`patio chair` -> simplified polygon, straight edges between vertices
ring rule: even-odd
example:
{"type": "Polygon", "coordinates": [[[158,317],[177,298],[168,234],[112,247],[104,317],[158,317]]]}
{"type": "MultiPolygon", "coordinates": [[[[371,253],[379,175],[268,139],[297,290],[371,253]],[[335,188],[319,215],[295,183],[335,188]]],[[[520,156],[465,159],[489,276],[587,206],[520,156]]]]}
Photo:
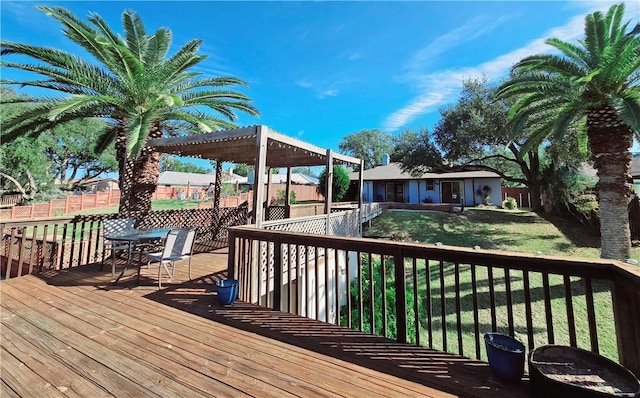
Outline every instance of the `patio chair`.
{"type": "Polygon", "coordinates": [[[129,250],[129,242],[112,241],[104,239],[104,236],[134,228],[134,219],[130,218],[119,218],[117,219],[109,219],[103,221],[103,242],[102,260],[100,269],[102,272],[104,264],[106,251],[110,249],[110,255],[112,259],[112,275],[115,275],[116,257],[116,251],[121,250],[129,250]]]}
{"type": "Polygon", "coordinates": [[[152,262],[158,262],[158,287],[161,288],[162,269],[164,269],[170,279],[175,271],[175,263],[180,260],[188,260],[188,266],[189,280],[191,280],[191,260],[193,252],[193,246],[195,241],[196,229],[176,228],[171,230],[168,234],[163,247],[163,251],[152,253],[147,253],[148,265],[152,262]]]}

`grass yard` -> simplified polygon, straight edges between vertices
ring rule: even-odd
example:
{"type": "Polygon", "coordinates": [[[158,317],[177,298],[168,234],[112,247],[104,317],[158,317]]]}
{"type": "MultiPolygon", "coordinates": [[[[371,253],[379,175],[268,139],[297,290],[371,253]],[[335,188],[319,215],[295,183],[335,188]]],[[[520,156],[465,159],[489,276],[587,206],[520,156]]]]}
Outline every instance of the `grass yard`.
{"type": "MultiPolygon", "coordinates": [[[[440,242],[445,245],[512,251],[524,253],[599,258],[599,238],[586,233],[578,226],[572,225],[566,220],[549,216],[542,217],[532,212],[483,209],[468,209],[462,214],[421,211],[388,211],[376,219],[363,236],[400,239],[429,243],[440,242]]],[[[492,330],[489,290],[492,285],[495,290],[497,331],[507,333],[508,318],[505,273],[501,270],[495,270],[491,284],[486,267],[476,267],[476,296],[478,300],[478,311],[473,306],[473,288],[471,266],[461,264],[457,270],[460,286],[460,306],[461,312],[459,324],[456,315],[455,264],[445,262],[441,270],[439,262],[430,261],[428,275],[424,260],[418,260],[418,304],[420,316],[421,344],[428,345],[429,338],[427,310],[431,307],[432,347],[457,353],[457,330],[459,326],[463,339],[463,354],[470,357],[476,357],[476,333],[474,329],[474,318],[477,313],[480,356],[486,360],[482,335],[492,330]],[[444,318],[447,333],[443,332],[442,300],[445,304],[444,318]],[[431,305],[427,301],[427,283],[430,283],[431,305]],[[440,275],[444,275],[444,294],[440,287],[440,275]]],[[[528,273],[512,270],[510,274],[515,332],[518,339],[528,345],[526,330],[527,322],[524,295],[525,277],[529,279],[531,298],[531,314],[534,333],[533,346],[548,344],[542,277],[540,273],[528,273]]],[[[598,337],[601,354],[614,360],[618,358],[609,285],[602,281],[593,282],[598,337]]],[[[563,280],[561,276],[550,275],[551,312],[554,322],[555,343],[569,345],[568,326],[563,280]]],[[[580,348],[590,349],[584,286],[580,278],[570,278],[573,309],[576,325],[577,343],[580,348]]],[[[408,280],[407,293],[413,303],[413,283],[408,280]]],[[[632,258],[640,259],[640,248],[634,247],[632,258]]],[[[407,263],[407,276],[411,273],[412,264],[407,263]]]]}

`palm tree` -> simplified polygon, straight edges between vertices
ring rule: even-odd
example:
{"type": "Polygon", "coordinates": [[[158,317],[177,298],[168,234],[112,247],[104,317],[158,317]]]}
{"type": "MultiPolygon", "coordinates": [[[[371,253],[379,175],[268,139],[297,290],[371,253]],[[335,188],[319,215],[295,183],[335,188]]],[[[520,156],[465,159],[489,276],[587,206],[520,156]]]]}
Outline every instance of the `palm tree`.
{"type": "Polygon", "coordinates": [[[586,119],[586,139],[591,150],[593,163],[599,178],[598,186],[601,227],[601,258],[626,259],[630,256],[630,232],[627,206],[631,191],[630,186],[629,166],[632,158],[629,149],[632,145],[634,136],[640,140],[640,89],[638,85],[640,78],[640,23],[628,31],[629,22],[623,24],[624,3],[611,6],[606,14],[595,12],[586,16],[585,27],[585,38],[576,45],[553,38],[545,41],[559,51],[560,55],[535,55],[523,59],[513,67],[512,77],[497,90],[497,97],[502,98],[514,96],[518,99],[510,111],[510,117],[515,124],[524,121],[541,127],[535,130],[528,139],[528,144],[537,145],[552,135],[560,137],[568,132],[570,126],[583,125],[586,119]]]}
{"type": "Polygon", "coordinates": [[[191,40],[168,58],[172,35],[168,29],[160,28],[152,35],[148,35],[140,18],[134,11],[127,10],[122,15],[124,38],[114,33],[99,15],[93,14],[88,17],[89,25],[62,7],[36,7],[59,21],[64,27],[63,34],[94,57],[98,63],[91,63],[69,53],[56,49],[4,41],[0,43],[0,55],[14,54],[27,56],[39,62],[35,64],[0,61],[0,65],[32,72],[45,76],[44,80],[20,81],[3,80],[1,84],[17,84],[54,90],[69,95],[61,98],[40,98],[30,97],[25,101],[32,104],[28,111],[2,122],[2,140],[7,143],[19,136],[34,137],[60,124],[85,117],[100,117],[109,121],[109,127],[96,145],[100,150],[115,143],[120,172],[119,183],[121,190],[120,212],[126,214],[136,211],[150,211],[152,194],[155,190],[159,174],[160,155],[145,145],[148,140],[168,135],[197,134],[232,127],[237,117],[234,111],[242,111],[255,116],[258,112],[244,94],[224,87],[236,85],[247,86],[242,80],[234,77],[204,77],[193,69],[207,57],[197,54],[202,40],[191,40]]]}

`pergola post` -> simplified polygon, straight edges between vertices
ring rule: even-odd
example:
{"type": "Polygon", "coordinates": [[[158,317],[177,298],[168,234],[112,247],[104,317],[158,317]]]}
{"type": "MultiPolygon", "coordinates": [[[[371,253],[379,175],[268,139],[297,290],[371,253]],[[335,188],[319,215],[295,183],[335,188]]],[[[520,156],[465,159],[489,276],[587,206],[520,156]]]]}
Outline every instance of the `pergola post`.
{"type": "Polygon", "coordinates": [[[327,167],[326,176],[326,191],[325,202],[326,224],[326,228],[325,233],[329,236],[330,228],[330,222],[332,199],[333,171],[333,154],[332,150],[328,149],[326,155],[326,163],[327,167]]]}
{"type": "Polygon", "coordinates": [[[271,167],[267,167],[267,180],[265,198],[265,206],[264,204],[265,214],[264,219],[265,221],[269,221],[270,214],[269,213],[269,209],[271,196],[272,186],[272,169],[271,167]]]}
{"type": "Polygon", "coordinates": [[[287,178],[285,194],[285,218],[290,218],[291,211],[290,191],[291,193],[291,179],[292,169],[289,165],[287,168],[287,178]]]}
{"type": "Polygon", "coordinates": [[[359,231],[359,236],[362,236],[362,232],[363,198],[363,182],[364,164],[364,160],[360,160],[359,174],[358,187],[358,195],[359,193],[358,202],[359,216],[360,220],[358,226],[359,231]]]}
{"type": "Polygon", "coordinates": [[[254,183],[254,192],[253,203],[254,224],[258,229],[261,225],[264,212],[263,206],[264,194],[264,171],[266,167],[267,139],[267,135],[266,126],[258,125],[256,132],[256,152],[254,174],[255,172],[254,183]]]}
{"type": "Polygon", "coordinates": [[[219,214],[220,204],[221,191],[222,181],[222,161],[216,161],[215,179],[214,190],[214,195],[213,202],[214,216],[216,219],[219,214]]]}

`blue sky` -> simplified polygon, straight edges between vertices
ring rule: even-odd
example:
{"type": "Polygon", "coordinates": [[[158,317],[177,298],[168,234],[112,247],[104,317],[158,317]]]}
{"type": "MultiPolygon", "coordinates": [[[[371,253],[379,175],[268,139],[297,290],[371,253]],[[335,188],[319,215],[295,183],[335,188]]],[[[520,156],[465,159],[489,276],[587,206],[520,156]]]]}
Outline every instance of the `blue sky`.
{"type": "MultiPolygon", "coordinates": [[[[0,4],[0,34],[2,39],[60,48],[80,54],[78,49],[63,37],[59,23],[34,8],[39,4],[64,6],[84,20],[91,11],[105,19],[115,31],[121,32],[121,15],[124,9],[136,9],[149,33],[162,26],[173,30],[173,50],[195,38],[204,39],[201,54],[209,55],[199,70],[211,75],[232,75],[246,80],[250,87],[243,90],[261,112],[260,118],[239,114],[239,125],[264,124],[275,130],[319,146],[336,150],[343,136],[365,129],[381,129],[395,135],[407,129],[432,128],[439,116],[437,110],[444,105],[455,102],[464,79],[485,76],[493,80],[505,76],[512,65],[524,56],[551,51],[542,41],[550,36],[573,42],[583,36],[585,15],[597,9],[606,10],[612,2],[560,1],[484,1],[360,2],[276,2],[148,1],[40,2],[3,0],[0,4]]],[[[639,20],[639,1],[626,2],[626,19],[639,20]]],[[[10,79],[19,76],[17,71],[2,70],[2,77],[10,79]]]]}

